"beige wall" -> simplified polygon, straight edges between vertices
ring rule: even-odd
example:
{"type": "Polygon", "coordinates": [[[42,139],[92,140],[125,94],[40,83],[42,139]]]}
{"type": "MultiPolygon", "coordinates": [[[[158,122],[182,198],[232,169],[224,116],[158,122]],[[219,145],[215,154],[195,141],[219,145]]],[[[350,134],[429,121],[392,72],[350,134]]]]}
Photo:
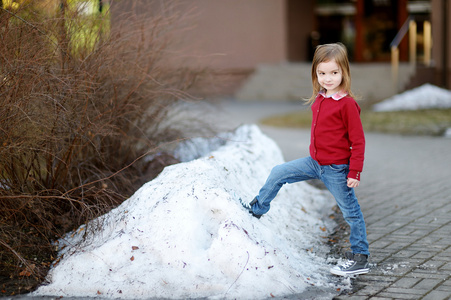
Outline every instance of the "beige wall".
{"type": "Polygon", "coordinates": [[[182,22],[181,26],[183,30],[175,38],[178,42],[172,50],[180,54],[181,60],[175,63],[202,64],[217,69],[250,69],[261,63],[278,63],[286,60],[286,0],[176,0],[172,1],[152,0],[137,1],[127,0],[112,3],[112,25],[120,24],[124,17],[123,13],[133,11],[138,14],[147,16],[158,15],[162,8],[167,14],[179,14],[182,22]]]}
{"type": "Polygon", "coordinates": [[[209,65],[215,68],[253,68],[260,63],[277,63],[286,60],[285,0],[229,0],[225,1],[209,0],[193,0],[189,1],[198,15],[193,19],[194,29],[186,33],[185,40],[190,46],[195,54],[205,58],[209,65]]]}

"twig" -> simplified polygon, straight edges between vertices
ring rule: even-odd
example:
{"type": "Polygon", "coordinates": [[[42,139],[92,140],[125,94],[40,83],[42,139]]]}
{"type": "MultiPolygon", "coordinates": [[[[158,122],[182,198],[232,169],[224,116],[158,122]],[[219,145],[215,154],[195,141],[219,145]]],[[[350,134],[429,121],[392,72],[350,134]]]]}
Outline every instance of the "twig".
{"type": "Polygon", "coordinates": [[[59,47],[58,43],[57,43],[49,37],[47,33],[43,31],[36,26],[32,24],[16,14],[0,6],[0,9],[6,12],[14,17],[18,19],[29,26],[36,30],[43,35],[52,43],[59,47]]]}
{"type": "Polygon", "coordinates": [[[244,270],[246,267],[248,263],[249,259],[250,256],[248,251],[246,251],[248,256],[247,259],[247,260],[243,268],[238,276],[235,280],[230,286],[224,295],[224,298],[235,283],[236,283],[244,271],[244,270]]]}
{"type": "Polygon", "coordinates": [[[30,265],[23,257],[10,246],[6,243],[1,240],[0,239],[0,244],[2,245],[14,254],[18,259],[20,261],[28,268],[30,265]]]}

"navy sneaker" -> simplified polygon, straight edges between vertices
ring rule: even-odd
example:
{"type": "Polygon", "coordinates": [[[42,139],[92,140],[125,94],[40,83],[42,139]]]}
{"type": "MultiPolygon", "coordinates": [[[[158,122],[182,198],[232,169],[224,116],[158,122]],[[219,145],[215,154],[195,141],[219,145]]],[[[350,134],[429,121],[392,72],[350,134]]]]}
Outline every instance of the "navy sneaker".
{"type": "Polygon", "coordinates": [[[335,275],[344,276],[357,275],[361,274],[365,274],[369,272],[368,256],[363,254],[354,254],[351,252],[346,252],[345,255],[347,260],[344,264],[340,266],[336,266],[330,269],[330,272],[335,275]]]}
{"type": "Polygon", "coordinates": [[[255,198],[250,202],[249,203],[245,202],[240,198],[240,202],[242,206],[246,209],[247,209],[250,214],[258,219],[260,219],[262,215],[255,214],[252,210],[252,206],[257,202],[257,199],[255,198]]]}

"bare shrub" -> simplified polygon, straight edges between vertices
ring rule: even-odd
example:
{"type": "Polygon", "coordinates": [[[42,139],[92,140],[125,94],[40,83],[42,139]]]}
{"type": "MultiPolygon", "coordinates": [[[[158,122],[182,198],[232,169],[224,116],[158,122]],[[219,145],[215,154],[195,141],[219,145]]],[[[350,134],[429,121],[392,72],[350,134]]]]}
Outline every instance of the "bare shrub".
{"type": "Polygon", "coordinates": [[[53,257],[52,240],[116,206],[133,193],[145,180],[149,180],[148,174],[157,175],[165,161],[150,163],[140,159],[153,151],[157,152],[161,145],[183,138],[183,131],[168,119],[168,112],[181,99],[190,99],[184,91],[192,87],[202,72],[186,68],[171,67],[172,51],[168,51],[172,34],[185,16],[175,8],[155,14],[150,17],[137,14],[130,10],[119,18],[121,22],[110,27],[106,6],[94,19],[84,16],[79,8],[63,0],[56,7],[35,1],[24,2],[17,10],[5,8],[0,9],[0,256],[1,276],[35,279],[31,287],[42,280],[53,257]],[[148,169],[157,165],[158,171],[148,169]]]}

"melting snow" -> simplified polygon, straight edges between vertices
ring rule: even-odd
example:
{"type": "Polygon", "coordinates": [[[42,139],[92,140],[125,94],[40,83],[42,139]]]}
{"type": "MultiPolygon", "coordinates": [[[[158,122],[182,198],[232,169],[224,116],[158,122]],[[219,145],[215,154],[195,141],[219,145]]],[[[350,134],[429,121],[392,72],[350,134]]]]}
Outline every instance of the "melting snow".
{"type": "Polygon", "coordinates": [[[451,91],[429,84],[425,84],[421,86],[404,92],[374,105],[373,108],[376,111],[388,111],[411,110],[439,108],[451,108],[451,91]]]}

